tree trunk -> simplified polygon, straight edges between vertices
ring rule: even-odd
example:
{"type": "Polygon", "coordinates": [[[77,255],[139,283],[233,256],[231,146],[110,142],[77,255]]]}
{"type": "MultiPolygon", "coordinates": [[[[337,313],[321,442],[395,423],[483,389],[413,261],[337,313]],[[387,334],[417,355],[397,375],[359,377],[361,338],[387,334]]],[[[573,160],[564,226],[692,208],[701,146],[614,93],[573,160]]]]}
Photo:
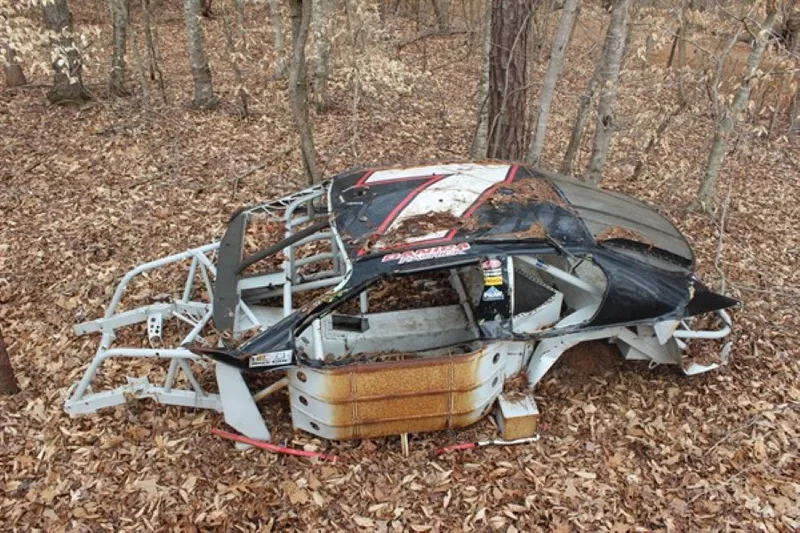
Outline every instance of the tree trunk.
{"type": "Polygon", "coordinates": [[[235,11],[236,23],[239,36],[238,37],[241,42],[240,48],[245,55],[249,46],[245,24],[245,19],[244,0],[235,0],[235,11]]]}
{"type": "Polygon", "coordinates": [[[204,46],[204,41],[202,29],[200,25],[200,18],[201,0],[184,0],[184,9],[187,37],[187,42],[192,74],[194,85],[194,94],[193,105],[198,108],[205,109],[214,109],[219,102],[213,91],[211,72],[204,46]]]}
{"type": "Polygon", "coordinates": [[[144,64],[140,50],[138,37],[136,32],[132,25],[129,25],[128,30],[131,36],[133,54],[136,66],[136,70],[142,93],[142,102],[145,109],[149,109],[150,105],[149,87],[148,86],[145,71],[144,64]]]}
{"type": "Polygon", "coordinates": [[[317,161],[317,156],[315,148],[308,110],[307,68],[305,50],[309,30],[312,8],[312,0],[290,0],[293,34],[293,52],[289,83],[289,94],[293,117],[299,133],[302,157],[306,174],[311,183],[319,183],[321,179],[317,161]]]}
{"type": "Polygon", "coordinates": [[[590,109],[599,81],[601,72],[602,62],[598,61],[592,76],[587,84],[581,99],[576,119],[568,146],[565,153],[561,168],[561,173],[567,175],[573,175],[574,163],[580,147],[587,122],[588,122],[590,109]]]}
{"type": "Polygon", "coordinates": [[[27,85],[27,81],[21,66],[16,59],[16,53],[9,43],[7,50],[6,64],[4,68],[6,79],[6,87],[17,87],[27,85]]]}
{"type": "Polygon", "coordinates": [[[598,102],[598,111],[592,151],[587,172],[587,180],[594,184],[599,184],[602,179],[603,173],[615,126],[614,115],[620,74],[628,30],[628,15],[630,0],[615,0],[604,45],[603,62],[599,83],[601,90],[598,102]]]}
{"type": "Polygon", "coordinates": [[[274,49],[276,58],[275,73],[277,77],[282,77],[286,75],[286,62],[282,20],[280,6],[277,0],[269,0],[268,6],[273,29],[274,41],[274,49]]]}
{"type": "Polygon", "coordinates": [[[129,94],[125,87],[127,31],[130,22],[129,13],[129,4],[128,0],[110,0],[112,24],[113,45],[111,70],[109,84],[110,93],[117,96],[126,96],[129,94]]]}
{"type": "Polygon", "coordinates": [[[728,138],[733,131],[740,116],[745,110],[749,101],[752,85],[752,80],[756,76],[762,56],[770,39],[772,29],[775,23],[777,12],[774,1],[767,1],[768,9],[766,19],[761,26],[761,30],[757,35],[747,60],[744,73],[730,109],[722,111],[722,117],[717,120],[714,136],[704,177],[695,199],[690,206],[690,210],[696,210],[703,207],[712,197],[716,191],[716,185],[726,151],[728,138]]]}
{"type": "Polygon", "coordinates": [[[2,335],[0,330],[0,395],[12,395],[20,391],[18,385],[2,335]]]}
{"type": "Polygon", "coordinates": [[[152,28],[150,14],[150,4],[149,0],[142,0],[143,23],[144,27],[145,44],[147,51],[149,62],[149,69],[150,79],[158,82],[163,102],[167,104],[167,97],[166,93],[163,73],[159,65],[159,54],[156,48],[157,44],[157,34],[155,28],[152,28]]]}
{"type": "Polygon", "coordinates": [[[481,71],[477,94],[477,113],[476,128],[471,149],[472,159],[484,159],[487,155],[488,133],[489,128],[488,124],[489,120],[488,104],[489,92],[489,77],[490,57],[492,46],[491,38],[492,34],[491,25],[492,2],[487,0],[485,10],[484,19],[482,56],[481,71]]]}
{"type": "Polygon", "coordinates": [[[327,87],[330,70],[330,58],[332,46],[331,33],[336,4],[335,0],[318,0],[313,4],[312,24],[314,31],[314,45],[316,62],[314,80],[314,94],[318,110],[324,110],[326,106],[326,97],[327,87]]]}
{"type": "Polygon", "coordinates": [[[232,71],[233,70],[237,86],[236,92],[240,99],[242,107],[242,116],[247,117],[249,113],[248,102],[248,94],[245,88],[245,81],[243,73],[238,62],[236,45],[234,41],[232,26],[227,6],[223,3],[222,8],[223,27],[226,43],[226,49],[232,71]]]}
{"type": "Polygon", "coordinates": [[[434,13],[436,21],[437,29],[439,32],[443,33],[447,32],[449,24],[449,9],[448,0],[430,0],[434,13]]]}
{"type": "Polygon", "coordinates": [[[579,0],[565,0],[558,30],[555,39],[543,85],[537,115],[534,120],[532,129],[533,135],[528,156],[528,163],[535,165],[539,164],[547,131],[550,109],[555,92],[555,88],[563,67],[566,54],[579,6],[579,0]]]}
{"type": "Polygon", "coordinates": [[[492,45],[490,59],[488,157],[512,160],[520,160],[524,157],[526,145],[527,65],[527,42],[532,4],[531,0],[502,0],[493,2],[491,19],[492,45]]]}
{"type": "Polygon", "coordinates": [[[686,97],[683,77],[686,66],[686,41],[689,22],[687,15],[687,0],[682,0],[680,10],[680,25],[677,37],[678,41],[678,91],[680,104],[686,103],[686,97]]]}
{"type": "Polygon", "coordinates": [[[50,32],[50,43],[53,59],[53,86],[48,95],[48,99],[53,103],[62,104],[79,103],[90,98],[83,84],[81,55],[72,36],[72,19],[67,0],[54,0],[43,4],[43,16],[45,24],[50,32]]]}
{"type": "MultiPolygon", "coordinates": [[[[786,18],[784,24],[784,30],[786,34],[786,41],[787,47],[795,57],[795,62],[800,55],[800,2],[794,0],[791,4],[786,6],[786,18]]],[[[789,108],[789,135],[795,135],[800,133],[800,87],[796,87],[789,108]]]]}

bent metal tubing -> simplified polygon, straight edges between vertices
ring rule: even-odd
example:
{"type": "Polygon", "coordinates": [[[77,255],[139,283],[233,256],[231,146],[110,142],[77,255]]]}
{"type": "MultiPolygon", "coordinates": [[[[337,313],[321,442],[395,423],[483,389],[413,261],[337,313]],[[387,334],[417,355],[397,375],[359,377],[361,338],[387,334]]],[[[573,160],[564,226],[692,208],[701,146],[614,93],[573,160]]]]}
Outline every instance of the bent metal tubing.
{"type": "MultiPolygon", "coordinates": [[[[146,263],[140,265],[127,272],[118,285],[104,316],[106,318],[113,316],[117,307],[121,301],[127,286],[134,277],[144,272],[151,270],[173,263],[192,258],[199,258],[199,256],[218,249],[220,244],[219,242],[214,242],[206,245],[146,263]]],[[[201,262],[206,263],[207,259],[201,262]]]]}
{"type": "Polygon", "coordinates": [[[724,327],[716,331],[708,330],[676,330],[672,335],[677,338],[696,339],[707,339],[711,340],[724,338],[730,334],[732,322],[728,313],[724,310],[717,310],[716,313],[719,318],[723,321],[724,327]]]}
{"type": "Polygon", "coordinates": [[[146,349],[124,348],[118,348],[99,351],[85,372],[81,380],[73,393],[68,400],[68,402],[77,401],[83,397],[92,379],[99,368],[105,360],[111,357],[143,358],[164,359],[178,359],[194,361],[200,361],[202,358],[183,348],[171,349],[146,349]]]}

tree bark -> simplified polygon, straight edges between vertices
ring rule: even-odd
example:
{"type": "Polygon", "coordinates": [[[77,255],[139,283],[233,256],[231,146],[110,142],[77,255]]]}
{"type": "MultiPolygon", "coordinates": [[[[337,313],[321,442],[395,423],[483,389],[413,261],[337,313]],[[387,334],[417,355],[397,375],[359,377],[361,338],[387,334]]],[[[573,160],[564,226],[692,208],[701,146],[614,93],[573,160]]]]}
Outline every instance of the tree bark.
{"type": "Polygon", "coordinates": [[[145,109],[150,109],[150,104],[149,88],[148,86],[145,71],[144,64],[140,50],[138,37],[135,30],[132,25],[129,25],[128,30],[131,36],[131,41],[137,74],[142,93],[142,102],[145,109]]]}
{"type": "Polygon", "coordinates": [[[777,11],[774,1],[770,0],[767,4],[767,13],[766,18],[757,35],[747,60],[744,73],[730,109],[722,110],[722,115],[717,121],[704,178],[699,188],[695,199],[690,206],[691,211],[702,208],[716,192],[716,186],[726,151],[729,136],[733,131],[740,116],[745,110],[749,101],[753,79],[756,75],[763,54],[771,37],[771,32],[776,20],[777,11]]]}
{"type": "Polygon", "coordinates": [[[13,395],[20,391],[10,360],[2,335],[2,331],[0,331],[0,395],[13,395]]]}
{"type": "Polygon", "coordinates": [[[579,0],[565,0],[561,17],[543,84],[537,115],[534,120],[532,129],[533,135],[528,156],[528,163],[532,165],[539,164],[546,136],[550,109],[555,93],[555,88],[563,67],[566,54],[579,7],[579,0]]]}
{"type": "Polygon", "coordinates": [[[248,94],[245,88],[245,81],[243,72],[238,63],[236,45],[234,41],[232,26],[227,6],[223,2],[222,7],[223,26],[226,43],[226,50],[228,54],[229,63],[234,73],[237,86],[236,92],[240,99],[242,107],[242,116],[247,117],[249,113],[248,100],[248,94]]]}
{"type": "Polygon", "coordinates": [[[142,5],[143,21],[145,41],[149,62],[149,69],[150,79],[158,82],[163,102],[167,104],[167,98],[163,73],[159,65],[159,54],[156,48],[157,44],[157,31],[151,26],[150,8],[150,4],[149,0],[142,0],[142,5]]]}
{"type": "Polygon", "coordinates": [[[604,46],[603,63],[599,83],[601,90],[598,102],[598,111],[592,151],[587,172],[587,180],[594,184],[599,184],[603,177],[603,173],[615,126],[614,115],[619,82],[619,77],[626,45],[628,29],[628,16],[630,0],[615,0],[604,46]]]}
{"type": "Polygon", "coordinates": [[[502,0],[492,2],[492,47],[490,57],[488,157],[512,160],[521,160],[524,156],[526,147],[527,65],[527,44],[532,4],[531,0],[502,0]]]}
{"type": "Polygon", "coordinates": [[[17,87],[27,85],[27,81],[21,66],[16,59],[16,53],[9,43],[7,50],[6,64],[4,66],[7,87],[17,87]]]}
{"type": "Polygon", "coordinates": [[[472,159],[482,159],[487,156],[489,111],[488,112],[490,55],[492,47],[491,15],[492,11],[491,6],[491,2],[487,0],[485,10],[484,19],[482,57],[481,70],[477,93],[477,113],[476,128],[471,149],[472,159]]]}
{"type": "Polygon", "coordinates": [[[72,36],[72,19],[67,0],[54,0],[42,5],[44,22],[51,34],[50,39],[53,61],[53,86],[48,95],[48,99],[53,103],[60,104],[74,104],[90,99],[82,80],[82,62],[80,53],[72,36]]]}
{"type": "Polygon", "coordinates": [[[686,65],[686,39],[689,22],[687,15],[687,0],[682,0],[680,10],[680,25],[677,37],[678,41],[678,91],[680,104],[686,103],[686,97],[683,76],[686,65]]]}
{"type": "Polygon", "coordinates": [[[446,32],[448,30],[449,22],[449,11],[448,0],[430,0],[436,20],[437,30],[442,33],[446,32]]]}
{"type": "Polygon", "coordinates": [[[307,68],[305,50],[309,30],[312,8],[312,0],[290,0],[293,34],[293,52],[289,83],[289,94],[293,117],[300,136],[300,144],[304,168],[309,181],[313,184],[321,181],[313,135],[308,110],[307,68]]]}
{"type": "Polygon", "coordinates": [[[574,163],[580,147],[589,117],[589,112],[599,81],[601,72],[602,62],[598,61],[592,76],[588,82],[581,99],[576,119],[568,146],[565,152],[564,158],[560,169],[562,174],[569,175],[573,175],[574,163]]]}
{"type": "Polygon", "coordinates": [[[110,93],[117,96],[126,96],[129,94],[125,87],[126,67],[127,30],[130,23],[129,12],[129,4],[128,0],[110,0],[110,4],[112,23],[112,32],[113,40],[112,61],[109,85],[110,93]]]}
{"type": "Polygon", "coordinates": [[[286,76],[286,61],[283,31],[282,17],[278,0],[269,0],[268,6],[271,20],[274,38],[274,48],[276,59],[275,72],[276,76],[281,77],[286,76]]]}
{"type": "MultiPolygon", "coordinates": [[[[784,22],[784,28],[787,47],[796,58],[800,57],[800,2],[793,0],[790,5],[786,5],[786,18],[784,22]]],[[[800,131],[800,87],[796,87],[789,108],[789,135],[797,135],[800,131]]]]}
{"type": "Polygon", "coordinates": [[[201,0],[184,0],[184,10],[188,49],[194,86],[194,92],[193,105],[198,108],[205,109],[213,109],[218,105],[219,101],[213,91],[211,70],[204,47],[204,40],[200,20],[201,0]]]}
{"type": "Polygon", "coordinates": [[[314,30],[314,44],[316,64],[313,86],[316,105],[319,110],[324,110],[326,106],[326,99],[327,87],[330,71],[330,57],[332,48],[331,31],[333,24],[331,17],[335,14],[336,0],[319,0],[313,3],[312,25],[314,30]]]}

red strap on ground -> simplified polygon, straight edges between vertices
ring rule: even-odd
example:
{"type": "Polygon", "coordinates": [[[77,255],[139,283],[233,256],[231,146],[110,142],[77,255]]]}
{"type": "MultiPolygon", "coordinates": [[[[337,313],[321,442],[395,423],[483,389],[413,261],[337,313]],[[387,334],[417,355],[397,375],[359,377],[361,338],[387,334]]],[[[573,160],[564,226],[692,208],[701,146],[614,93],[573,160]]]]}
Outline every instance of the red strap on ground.
{"type": "Polygon", "coordinates": [[[217,428],[212,428],[212,434],[216,435],[220,437],[240,442],[277,453],[303,457],[317,458],[333,462],[339,462],[338,456],[332,456],[320,453],[301,450],[285,447],[250,438],[240,435],[224,431],[217,428]]]}
{"type": "Polygon", "coordinates": [[[478,443],[472,442],[466,443],[447,446],[439,449],[436,452],[437,455],[439,455],[453,451],[463,450],[468,449],[476,448],[478,443]]]}

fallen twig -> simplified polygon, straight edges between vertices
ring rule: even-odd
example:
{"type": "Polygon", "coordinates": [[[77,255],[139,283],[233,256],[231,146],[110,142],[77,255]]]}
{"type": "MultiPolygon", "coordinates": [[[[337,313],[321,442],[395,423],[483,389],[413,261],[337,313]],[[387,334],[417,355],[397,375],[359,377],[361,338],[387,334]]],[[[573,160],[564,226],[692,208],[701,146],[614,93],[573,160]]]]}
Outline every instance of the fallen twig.
{"type": "Polygon", "coordinates": [[[273,157],[268,160],[250,168],[243,173],[235,177],[233,183],[233,195],[235,196],[237,192],[240,181],[254,173],[265,168],[276,161],[279,158],[284,156],[293,150],[296,147],[292,146],[278,153],[273,155],[273,157]]]}
{"type": "Polygon", "coordinates": [[[732,434],[745,430],[753,425],[768,413],[774,413],[783,410],[788,407],[797,408],[797,404],[794,402],[786,403],[780,404],[772,409],[754,415],[747,423],[732,430],[719,440],[710,448],[706,451],[704,455],[708,455],[721,444],[729,438],[732,434]]]}

